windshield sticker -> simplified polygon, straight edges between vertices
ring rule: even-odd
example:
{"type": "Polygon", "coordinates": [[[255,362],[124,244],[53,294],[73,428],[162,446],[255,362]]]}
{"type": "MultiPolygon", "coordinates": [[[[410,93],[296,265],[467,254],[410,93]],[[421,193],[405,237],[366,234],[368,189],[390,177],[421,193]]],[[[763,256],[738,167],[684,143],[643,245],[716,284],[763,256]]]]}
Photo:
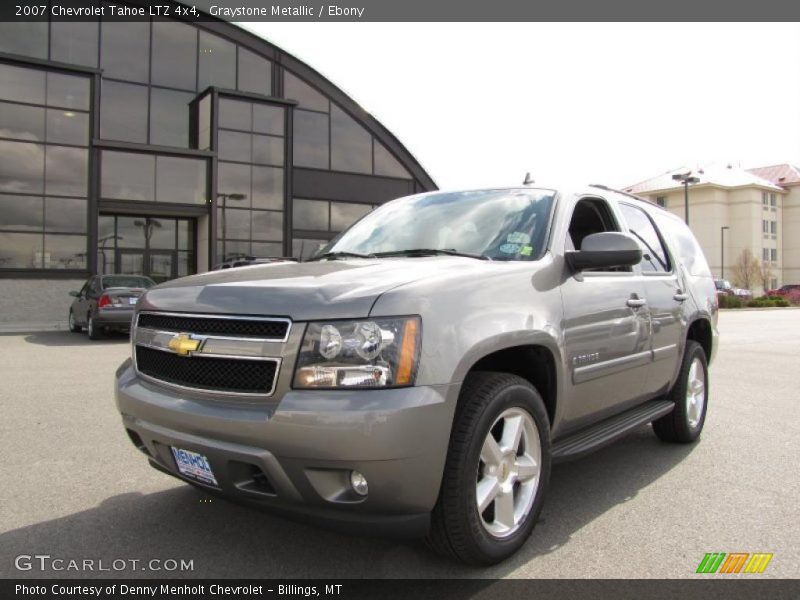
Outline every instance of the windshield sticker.
{"type": "Polygon", "coordinates": [[[520,250],[521,246],[519,244],[511,243],[502,244],[499,248],[499,251],[505,254],[517,254],[520,250]]]}
{"type": "Polygon", "coordinates": [[[530,256],[532,252],[532,246],[526,245],[521,249],[520,254],[520,255],[525,256],[530,256]]]}
{"type": "Polygon", "coordinates": [[[507,242],[513,244],[519,244],[523,245],[528,244],[531,240],[531,236],[523,232],[512,232],[507,235],[507,242]]]}

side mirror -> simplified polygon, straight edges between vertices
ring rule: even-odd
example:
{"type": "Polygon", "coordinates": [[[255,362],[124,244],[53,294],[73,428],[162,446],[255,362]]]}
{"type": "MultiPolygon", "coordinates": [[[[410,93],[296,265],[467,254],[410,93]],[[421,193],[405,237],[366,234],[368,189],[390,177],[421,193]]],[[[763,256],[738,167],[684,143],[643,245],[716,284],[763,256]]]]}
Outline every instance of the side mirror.
{"type": "Polygon", "coordinates": [[[80,298],[80,292],[76,291],[70,291],[69,294],[70,296],[78,298],[79,296],[80,298]]]}
{"type": "Polygon", "coordinates": [[[566,253],[565,259],[572,270],[578,272],[586,269],[607,268],[626,266],[631,266],[639,263],[642,258],[642,251],[638,242],[627,234],[616,232],[602,232],[589,235],[584,238],[579,251],[570,251],[566,253]]]}

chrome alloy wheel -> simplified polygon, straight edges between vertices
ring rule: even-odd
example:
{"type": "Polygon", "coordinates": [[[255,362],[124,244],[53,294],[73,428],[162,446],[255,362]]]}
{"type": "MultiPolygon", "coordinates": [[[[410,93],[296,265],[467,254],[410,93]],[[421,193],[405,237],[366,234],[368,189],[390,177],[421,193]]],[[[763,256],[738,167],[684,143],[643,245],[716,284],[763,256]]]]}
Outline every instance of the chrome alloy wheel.
{"type": "Polygon", "coordinates": [[[541,443],[538,430],[531,415],[522,408],[509,408],[495,420],[482,445],[477,474],[476,493],[477,508],[484,528],[492,535],[499,538],[509,537],[521,527],[530,513],[539,485],[541,465],[541,443]]]}
{"type": "Polygon", "coordinates": [[[689,427],[693,429],[697,428],[702,418],[705,407],[705,395],[706,391],[705,380],[705,372],[700,358],[694,358],[688,373],[686,391],[686,414],[689,427]]]}

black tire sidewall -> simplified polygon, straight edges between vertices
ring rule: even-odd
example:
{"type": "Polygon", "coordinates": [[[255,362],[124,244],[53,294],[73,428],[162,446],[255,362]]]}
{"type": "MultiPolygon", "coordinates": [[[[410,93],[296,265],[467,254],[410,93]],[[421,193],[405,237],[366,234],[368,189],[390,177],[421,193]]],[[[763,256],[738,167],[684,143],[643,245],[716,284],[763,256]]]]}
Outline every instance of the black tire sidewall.
{"type": "Polygon", "coordinates": [[[681,371],[679,383],[676,387],[674,400],[676,404],[676,410],[680,416],[681,434],[688,438],[695,439],[700,435],[703,429],[708,409],[709,384],[708,377],[708,367],[705,353],[701,345],[695,342],[690,342],[687,346],[684,360],[681,371]],[[704,396],[702,413],[697,426],[693,428],[688,424],[688,412],[686,404],[686,394],[688,386],[688,377],[693,361],[699,357],[703,371],[704,379],[704,396]]]}

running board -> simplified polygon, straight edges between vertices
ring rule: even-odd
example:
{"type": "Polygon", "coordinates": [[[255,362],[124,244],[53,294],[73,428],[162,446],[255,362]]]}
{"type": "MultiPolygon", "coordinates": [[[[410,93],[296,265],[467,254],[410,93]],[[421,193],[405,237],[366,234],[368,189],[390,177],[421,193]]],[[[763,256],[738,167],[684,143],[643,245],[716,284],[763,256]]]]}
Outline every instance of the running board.
{"type": "Polygon", "coordinates": [[[653,421],[672,411],[674,407],[674,403],[668,400],[653,400],[577,432],[553,443],[552,450],[552,457],[554,462],[560,462],[580,458],[593,451],[620,438],[636,427],[653,421]]]}

